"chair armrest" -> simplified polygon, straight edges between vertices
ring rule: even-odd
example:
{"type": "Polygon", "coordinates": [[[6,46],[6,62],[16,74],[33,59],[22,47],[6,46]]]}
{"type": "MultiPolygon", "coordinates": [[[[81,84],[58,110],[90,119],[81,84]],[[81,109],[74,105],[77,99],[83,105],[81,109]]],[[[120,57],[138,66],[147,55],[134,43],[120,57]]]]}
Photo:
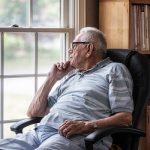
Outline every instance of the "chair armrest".
{"type": "Polygon", "coordinates": [[[42,118],[43,117],[33,117],[35,118],[30,118],[24,119],[15,123],[14,124],[10,126],[11,131],[14,131],[16,134],[21,133],[22,133],[23,128],[24,128],[30,125],[37,123],[39,123],[42,118]]]}
{"type": "Polygon", "coordinates": [[[143,137],[145,137],[146,133],[145,135],[145,132],[139,129],[136,129],[131,127],[115,126],[111,126],[109,127],[98,129],[92,133],[88,135],[85,139],[86,150],[93,150],[93,144],[95,143],[102,138],[109,135],[117,133],[124,133],[128,134],[132,136],[134,136],[138,138],[143,137]]]}

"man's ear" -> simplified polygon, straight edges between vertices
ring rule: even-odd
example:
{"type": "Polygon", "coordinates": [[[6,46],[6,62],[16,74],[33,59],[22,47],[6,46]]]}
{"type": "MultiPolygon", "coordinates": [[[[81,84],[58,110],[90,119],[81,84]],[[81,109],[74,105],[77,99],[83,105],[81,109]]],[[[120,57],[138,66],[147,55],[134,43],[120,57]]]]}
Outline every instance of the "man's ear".
{"type": "Polygon", "coordinates": [[[91,56],[94,49],[94,45],[92,44],[88,44],[87,46],[87,50],[86,57],[90,57],[91,56]]]}

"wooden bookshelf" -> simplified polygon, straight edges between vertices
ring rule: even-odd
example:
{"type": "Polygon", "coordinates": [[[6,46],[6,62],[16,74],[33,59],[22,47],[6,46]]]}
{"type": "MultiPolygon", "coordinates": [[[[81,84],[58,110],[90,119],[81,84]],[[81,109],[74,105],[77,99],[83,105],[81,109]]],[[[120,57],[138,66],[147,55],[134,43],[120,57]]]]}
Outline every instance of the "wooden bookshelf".
{"type": "Polygon", "coordinates": [[[149,30],[147,36],[149,33],[149,41],[148,43],[149,45],[147,49],[140,46],[137,49],[135,46],[135,37],[137,37],[136,35],[134,21],[135,23],[134,13],[135,5],[138,5],[139,7],[142,5],[148,5],[149,7],[149,13],[150,11],[150,0],[99,0],[99,29],[105,33],[107,40],[108,44],[108,48],[128,48],[139,51],[140,52],[144,54],[150,54],[150,15],[149,17],[148,21],[147,19],[149,30]]]}
{"type": "MultiPolygon", "coordinates": [[[[149,5],[150,8],[150,0],[99,0],[99,29],[104,32],[105,35],[107,40],[108,46],[108,48],[125,48],[139,51],[141,53],[146,55],[150,58],[150,15],[147,21],[148,22],[149,32],[148,31],[149,37],[149,48],[144,50],[144,49],[140,48],[136,49],[135,46],[135,37],[136,35],[134,27],[134,23],[136,18],[134,18],[134,13],[135,5],[141,6],[142,5],[149,5]]],[[[150,136],[150,125],[149,121],[150,115],[150,106],[147,106],[146,110],[141,120],[141,128],[147,132],[147,136],[141,140],[140,139],[139,150],[150,150],[150,144],[149,140],[150,136]]],[[[150,13],[150,9],[149,7],[149,11],[150,13]]]]}

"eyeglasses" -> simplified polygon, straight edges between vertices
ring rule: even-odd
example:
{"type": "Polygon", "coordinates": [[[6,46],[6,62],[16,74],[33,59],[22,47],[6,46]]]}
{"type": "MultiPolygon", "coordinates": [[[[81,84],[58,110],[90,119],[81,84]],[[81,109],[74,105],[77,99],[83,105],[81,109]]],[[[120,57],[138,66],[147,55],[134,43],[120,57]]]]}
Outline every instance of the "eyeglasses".
{"type": "Polygon", "coordinates": [[[91,42],[72,42],[72,49],[76,49],[76,47],[80,44],[89,44],[91,42]]]}

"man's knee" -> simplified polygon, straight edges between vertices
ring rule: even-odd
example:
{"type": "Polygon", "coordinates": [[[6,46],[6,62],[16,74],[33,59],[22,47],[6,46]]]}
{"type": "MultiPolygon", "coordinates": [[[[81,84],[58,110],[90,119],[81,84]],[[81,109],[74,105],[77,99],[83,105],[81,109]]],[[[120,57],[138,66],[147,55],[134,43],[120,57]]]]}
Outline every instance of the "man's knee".
{"type": "Polygon", "coordinates": [[[52,136],[43,142],[36,150],[55,150],[53,149],[58,150],[71,150],[69,149],[74,150],[82,150],[82,148],[77,145],[72,141],[58,134],[57,134],[53,136],[52,136]]]}

